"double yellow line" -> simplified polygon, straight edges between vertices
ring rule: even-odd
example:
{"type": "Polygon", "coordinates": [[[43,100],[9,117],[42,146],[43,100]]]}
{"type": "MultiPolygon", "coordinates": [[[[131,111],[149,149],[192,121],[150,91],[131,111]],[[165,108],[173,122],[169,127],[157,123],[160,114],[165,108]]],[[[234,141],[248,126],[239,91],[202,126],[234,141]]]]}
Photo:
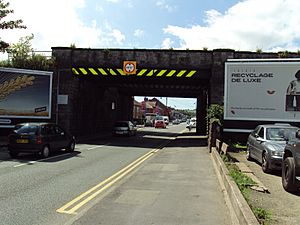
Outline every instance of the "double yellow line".
{"type": "Polygon", "coordinates": [[[105,180],[90,189],[60,208],[55,211],[59,213],[72,214],[77,214],[77,210],[86,204],[111,186],[118,181],[128,174],[145,161],[159,151],[159,149],[163,147],[161,146],[149,152],[139,158],[124,168],[105,180]]]}

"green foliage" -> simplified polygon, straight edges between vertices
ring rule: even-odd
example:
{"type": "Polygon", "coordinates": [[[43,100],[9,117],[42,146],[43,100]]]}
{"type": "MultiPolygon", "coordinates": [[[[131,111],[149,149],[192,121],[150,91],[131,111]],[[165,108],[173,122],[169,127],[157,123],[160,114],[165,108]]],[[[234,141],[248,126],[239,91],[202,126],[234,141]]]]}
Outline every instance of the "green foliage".
{"type": "Polygon", "coordinates": [[[208,109],[207,112],[207,118],[210,122],[211,119],[217,119],[219,122],[221,126],[223,123],[223,117],[224,107],[222,105],[216,104],[211,104],[208,109]]]}
{"type": "Polygon", "coordinates": [[[203,51],[208,51],[208,48],[207,47],[203,47],[203,51]]]}
{"type": "MultiPolygon", "coordinates": [[[[15,12],[11,9],[8,9],[9,5],[11,5],[7,2],[6,4],[3,0],[0,0],[0,28],[1,30],[6,29],[14,29],[21,28],[19,29],[24,29],[27,27],[22,24],[23,22],[21,19],[17,20],[13,20],[3,21],[4,18],[10,14],[15,12]]],[[[0,38],[0,51],[3,52],[9,47],[9,44],[7,42],[3,41],[0,38]]]]}
{"type": "Polygon", "coordinates": [[[228,155],[223,154],[219,156],[221,157],[221,159],[226,163],[230,162],[231,161],[229,157],[228,156],[228,155]]]}
{"type": "Polygon", "coordinates": [[[252,209],[254,214],[256,217],[262,224],[267,225],[268,225],[271,219],[272,213],[260,207],[255,207],[252,209]]]}
{"type": "MultiPolygon", "coordinates": [[[[238,167],[234,164],[233,165],[233,160],[230,156],[222,155],[221,156],[222,160],[224,161],[227,168],[228,168],[229,174],[230,175],[237,185],[243,196],[248,203],[249,203],[251,197],[250,193],[250,189],[249,187],[254,185],[257,183],[254,181],[249,177],[240,171],[238,167]]],[[[261,224],[265,225],[269,225],[269,223],[271,219],[271,213],[268,211],[260,207],[253,207],[253,206],[249,204],[250,207],[254,214],[261,224]]]]}
{"type": "Polygon", "coordinates": [[[11,45],[7,50],[10,56],[10,60],[1,61],[0,64],[3,67],[7,67],[22,68],[26,69],[45,70],[52,70],[55,62],[54,58],[45,56],[40,54],[35,54],[33,49],[31,45],[31,41],[32,41],[34,37],[33,34],[32,35],[20,38],[18,43],[14,44],[11,45]]]}
{"type": "Polygon", "coordinates": [[[285,50],[285,51],[278,52],[278,57],[281,58],[287,58],[289,54],[289,51],[285,50]]]}
{"type": "Polygon", "coordinates": [[[256,49],[256,53],[262,53],[262,49],[258,48],[256,49]]]}
{"type": "Polygon", "coordinates": [[[196,117],[196,110],[182,109],[178,109],[177,111],[185,115],[190,118],[195,117],[196,117]]]}
{"type": "Polygon", "coordinates": [[[250,178],[244,174],[238,169],[236,165],[232,164],[228,164],[227,167],[229,171],[229,174],[233,179],[237,185],[242,194],[247,202],[249,202],[250,196],[250,191],[249,187],[255,185],[256,183],[250,178]]]}
{"type": "Polygon", "coordinates": [[[231,166],[228,167],[229,171],[229,174],[234,180],[238,186],[240,190],[242,190],[249,187],[250,186],[252,186],[256,184],[253,180],[240,171],[239,170],[236,166],[231,165],[231,166]]]}
{"type": "Polygon", "coordinates": [[[233,143],[233,147],[243,149],[247,149],[247,145],[243,144],[239,142],[235,143],[233,143]]]}
{"type": "Polygon", "coordinates": [[[229,139],[226,141],[229,146],[236,148],[243,149],[247,149],[247,144],[245,141],[244,143],[239,141],[236,141],[229,139]]]}
{"type": "Polygon", "coordinates": [[[7,52],[11,55],[13,63],[15,62],[27,60],[29,57],[30,59],[30,53],[33,52],[33,49],[31,45],[31,41],[33,40],[34,36],[32,33],[30,36],[21,37],[19,40],[19,42],[11,45],[7,50],[7,52]]]}

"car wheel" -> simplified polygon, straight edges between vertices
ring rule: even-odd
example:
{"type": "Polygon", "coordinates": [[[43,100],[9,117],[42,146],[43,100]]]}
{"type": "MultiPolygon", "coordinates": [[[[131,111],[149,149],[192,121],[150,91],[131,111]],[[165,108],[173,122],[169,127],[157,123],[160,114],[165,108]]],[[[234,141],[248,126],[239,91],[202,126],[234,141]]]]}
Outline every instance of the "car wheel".
{"type": "Polygon", "coordinates": [[[251,156],[251,152],[249,146],[247,146],[246,154],[246,158],[248,161],[252,161],[253,159],[251,156]]]}
{"type": "Polygon", "coordinates": [[[269,173],[271,172],[270,165],[266,152],[264,152],[262,156],[262,169],[264,173],[269,173]]]}
{"type": "Polygon", "coordinates": [[[282,182],[283,188],[287,191],[291,193],[295,193],[298,190],[296,181],[295,176],[295,165],[294,160],[292,157],[288,157],[284,159],[282,167],[282,182]]]}
{"type": "Polygon", "coordinates": [[[11,158],[16,158],[17,158],[17,157],[19,153],[14,151],[11,151],[10,149],[9,154],[11,158]]]}
{"type": "Polygon", "coordinates": [[[68,152],[73,152],[75,149],[75,142],[76,141],[72,140],[69,145],[66,149],[68,152]]]}
{"type": "Polygon", "coordinates": [[[50,154],[50,150],[48,146],[44,146],[41,152],[41,157],[43,158],[47,158],[50,154]]]}

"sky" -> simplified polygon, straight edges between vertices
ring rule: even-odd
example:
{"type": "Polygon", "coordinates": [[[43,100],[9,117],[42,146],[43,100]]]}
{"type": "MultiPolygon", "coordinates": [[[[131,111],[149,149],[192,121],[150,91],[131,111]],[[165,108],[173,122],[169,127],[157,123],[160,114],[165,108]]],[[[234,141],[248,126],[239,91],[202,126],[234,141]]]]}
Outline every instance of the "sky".
{"type": "MultiPolygon", "coordinates": [[[[286,50],[296,52],[300,50],[300,14],[298,10],[300,6],[300,0],[170,0],[25,0],[3,0],[10,3],[10,7],[15,12],[4,19],[22,19],[27,29],[2,30],[0,38],[11,43],[16,43],[22,37],[33,34],[32,48],[37,51],[51,51],[51,47],[68,47],[73,43],[76,47],[83,48],[168,49],[206,49],[211,50],[219,48],[233,49],[239,51],[252,51],[261,50],[265,52],[276,52],[286,50]]],[[[195,100],[188,106],[193,108],[195,100]]],[[[186,98],[182,102],[189,102],[186,98]]],[[[188,107],[183,105],[181,108],[188,107]]]]}
{"type": "Polygon", "coordinates": [[[157,97],[150,96],[135,96],[135,100],[139,102],[142,102],[144,99],[146,97],[150,100],[153,98],[157,98],[160,102],[169,107],[177,109],[186,109],[195,110],[197,106],[195,98],[183,98],[167,97],[155,96],[157,97]]]}

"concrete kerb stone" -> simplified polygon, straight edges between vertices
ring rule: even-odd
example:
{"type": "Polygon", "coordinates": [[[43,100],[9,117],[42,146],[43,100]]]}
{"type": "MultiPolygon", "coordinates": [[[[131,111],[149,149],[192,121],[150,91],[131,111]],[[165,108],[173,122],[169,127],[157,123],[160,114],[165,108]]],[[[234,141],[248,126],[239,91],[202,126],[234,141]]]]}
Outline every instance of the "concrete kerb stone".
{"type": "Polygon", "coordinates": [[[212,148],[211,154],[215,167],[215,169],[218,174],[220,179],[219,180],[222,185],[220,186],[224,186],[225,190],[225,194],[230,202],[227,202],[229,209],[234,211],[230,213],[234,213],[234,219],[232,216],[233,224],[254,225],[259,225],[259,223],[240,191],[236,184],[229,175],[229,172],[219,154],[215,148],[212,148]]]}

